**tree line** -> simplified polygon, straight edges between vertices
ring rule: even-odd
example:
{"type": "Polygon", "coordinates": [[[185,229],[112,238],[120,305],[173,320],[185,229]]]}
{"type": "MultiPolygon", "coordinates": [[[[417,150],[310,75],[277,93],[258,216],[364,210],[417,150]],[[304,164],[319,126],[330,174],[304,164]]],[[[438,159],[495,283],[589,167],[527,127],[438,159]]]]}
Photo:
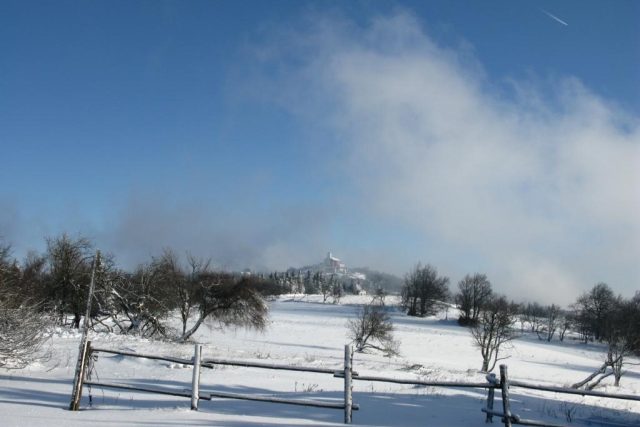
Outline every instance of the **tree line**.
{"type": "MultiPolygon", "coordinates": [[[[0,366],[24,364],[42,342],[47,325],[56,324],[79,328],[86,308],[90,278],[93,271],[96,285],[87,322],[91,328],[121,333],[186,341],[205,323],[215,326],[235,325],[260,329],[266,325],[268,312],[266,297],[291,292],[320,294],[336,303],[345,292],[357,293],[359,289],[351,282],[335,275],[290,270],[262,275],[220,271],[211,267],[210,261],[187,254],[181,257],[168,248],[130,271],[119,268],[113,255],[98,256],[93,243],[86,238],[63,235],[46,239],[46,250],[42,253],[30,252],[21,262],[12,257],[10,245],[0,242],[0,366]],[[177,312],[180,326],[172,328],[169,320],[177,312]]],[[[457,323],[468,328],[482,358],[481,371],[491,371],[504,356],[504,347],[521,334],[534,332],[540,340],[549,341],[555,338],[563,342],[569,331],[585,343],[596,341],[606,344],[606,356],[599,370],[573,386],[591,388],[612,374],[617,386],[631,355],[640,354],[640,291],[631,298],[618,297],[606,283],[600,283],[581,295],[566,310],[554,304],[516,303],[494,292],[486,275],[478,273],[468,275],[458,282],[456,291],[451,293],[449,277],[439,275],[433,266],[419,264],[405,276],[401,292],[401,306],[409,316],[430,316],[455,303],[460,313],[457,323]]],[[[388,311],[384,304],[385,293],[380,287],[374,295],[374,303],[363,308],[355,320],[349,324],[350,334],[360,351],[369,348],[382,350],[387,354],[397,354],[398,344],[393,338],[388,311]]]]}
{"type": "Polygon", "coordinates": [[[366,268],[359,268],[351,269],[350,272],[363,274],[365,278],[356,278],[350,275],[322,272],[314,266],[307,266],[299,269],[293,268],[283,271],[276,271],[269,273],[267,277],[282,286],[287,293],[313,295],[322,294],[324,302],[338,302],[343,295],[365,293],[370,293],[374,294],[380,290],[387,292],[399,292],[403,280],[393,275],[366,268]]]}
{"type": "Polygon", "coordinates": [[[265,297],[285,291],[277,282],[259,276],[218,271],[212,268],[209,261],[188,254],[182,258],[168,249],[130,271],[119,268],[112,255],[98,256],[92,241],[82,237],[64,235],[46,239],[46,250],[42,253],[30,252],[22,262],[12,258],[10,245],[4,243],[0,244],[0,342],[0,365],[20,365],[41,339],[45,324],[67,325],[76,329],[80,326],[87,303],[91,273],[95,269],[95,290],[90,309],[90,318],[86,320],[92,328],[147,337],[160,337],[186,341],[206,322],[215,326],[234,325],[261,329],[266,325],[268,310],[265,297]],[[170,314],[178,312],[181,325],[177,328],[171,328],[169,322],[170,314]],[[29,322],[19,321],[28,318],[29,322]]]}
{"type": "Polygon", "coordinates": [[[618,385],[631,355],[640,355],[640,290],[631,298],[618,297],[606,283],[597,283],[591,290],[580,295],[568,309],[562,309],[557,304],[543,305],[536,303],[516,303],[494,292],[486,275],[478,273],[466,276],[458,282],[456,292],[452,294],[449,288],[449,278],[438,275],[437,270],[429,265],[423,266],[419,264],[405,277],[405,283],[402,289],[402,306],[408,315],[422,317],[434,314],[449,302],[455,302],[460,312],[458,324],[469,327],[472,337],[482,356],[482,371],[491,371],[504,356],[501,349],[520,334],[526,331],[536,334],[540,340],[550,342],[555,336],[562,342],[569,330],[585,343],[596,341],[606,344],[606,355],[601,367],[584,381],[574,384],[576,388],[580,387],[593,388],[603,379],[612,375],[614,379],[614,384],[618,385]]]}
{"type": "Polygon", "coordinates": [[[325,303],[329,301],[334,303],[338,303],[343,295],[348,294],[357,294],[359,289],[354,280],[333,274],[326,274],[319,271],[289,269],[283,272],[273,272],[268,275],[268,278],[281,286],[284,293],[303,294],[310,295],[321,294],[325,303]]]}

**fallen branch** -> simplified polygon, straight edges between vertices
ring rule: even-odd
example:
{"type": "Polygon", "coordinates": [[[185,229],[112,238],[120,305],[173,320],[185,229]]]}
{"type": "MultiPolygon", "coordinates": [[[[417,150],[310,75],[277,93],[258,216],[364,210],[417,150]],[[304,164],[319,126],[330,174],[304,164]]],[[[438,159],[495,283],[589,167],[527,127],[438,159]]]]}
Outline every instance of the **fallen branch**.
{"type": "Polygon", "coordinates": [[[582,387],[584,386],[592,380],[599,375],[604,374],[608,365],[607,365],[606,361],[600,368],[583,380],[579,382],[575,383],[571,385],[571,388],[577,389],[582,387]]]}

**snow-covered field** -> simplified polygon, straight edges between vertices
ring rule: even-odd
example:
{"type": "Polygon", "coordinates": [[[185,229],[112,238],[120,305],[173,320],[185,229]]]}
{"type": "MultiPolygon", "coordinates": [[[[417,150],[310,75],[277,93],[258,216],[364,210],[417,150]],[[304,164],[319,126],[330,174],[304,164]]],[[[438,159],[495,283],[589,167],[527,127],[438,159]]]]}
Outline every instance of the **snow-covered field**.
{"type": "MultiPolygon", "coordinates": [[[[79,334],[59,329],[49,344],[50,359],[19,370],[0,370],[0,426],[108,426],[129,425],[152,426],[179,425],[270,426],[342,425],[343,412],[337,410],[222,399],[200,402],[200,411],[190,411],[189,399],[153,394],[92,388],[84,391],[81,412],[67,412],[79,340],[79,334]]],[[[344,345],[347,341],[345,323],[369,297],[344,297],[340,305],[324,304],[313,298],[301,300],[287,296],[271,303],[270,326],[263,332],[202,328],[194,339],[203,344],[203,357],[231,358],[272,363],[342,368],[344,345]]],[[[478,370],[481,360],[467,330],[456,325],[454,309],[436,318],[410,318],[399,312],[392,313],[402,355],[390,358],[377,354],[355,354],[354,369],[363,375],[462,381],[484,381],[478,370]]],[[[362,408],[354,413],[354,424],[378,426],[485,426],[485,417],[481,410],[487,395],[485,390],[450,389],[355,381],[354,400],[362,408]]],[[[514,342],[507,362],[511,379],[564,386],[584,378],[602,363],[603,348],[596,345],[584,345],[572,340],[544,342],[526,334],[514,342]]],[[[580,426],[640,426],[640,402],[574,396],[512,388],[512,412],[526,418],[580,426]]],[[[230,367],[202,370],[202,394],[209,390],[271,395],[290,398],[342,399],[343,381],[330,375],[230,367]]],[[[101,354],[95,367],[94,380],[186,390],[190,388],[191,368],[165,362],[101,354]]],[[[111,334],[91,334],[93,346],[188,358],[193,356],[193,345],[153,341],[111,334]]],[[[640,366],[635,366],[623,377],[621,387],[605,386],[600,389],[613,393],[640,394],[640,366]]]]}

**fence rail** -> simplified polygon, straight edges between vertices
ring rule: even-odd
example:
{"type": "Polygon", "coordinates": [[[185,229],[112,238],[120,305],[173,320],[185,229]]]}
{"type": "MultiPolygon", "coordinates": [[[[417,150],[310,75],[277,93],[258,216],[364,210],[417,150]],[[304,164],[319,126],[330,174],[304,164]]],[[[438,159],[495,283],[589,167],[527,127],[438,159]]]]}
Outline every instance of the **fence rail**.
{"type": "MultiPolygon", "coordinates": [[[[530,389],[565,394],[640,401],[640,396],[624,394],[613,394],[602,392],[535,384],[509,379],[506,365],[500,365],[500,379],[494,373],[486,376],[487,382],[429,381],[361,375],[354,371],[352,366],[353,348],[349,345],[345,346],[344,370],[327,368],[208,358],[204,360],[201,356],[202,346],[196,345],[193,360],[168,356],[163,356],[91,347],[91,342],[87,341],[84,353],[81,358],[83,362],[80,371],[80,378],[76,378],[81,395],[83,385],[145,392],[191,398],[191,408],[197,410],[199,400],[209,400],[216,398],[235,399],[344,410],[344,422],[349,425],[352,421],[352,411],[360,409],[359,405],[352,402],[352,381],[364,381],[451,388],[479,388],[488,390],[486,407],[480,410],[486,414],[486,422],[493,422],[493,416],[500,417],[505,426],[509,427],[515,424],[532,426],[565,427],[561,425],[520,418],[511,412],[509,392],[511,387],[530,389]],[[223,365],[250,368],[329,374],[344,381],[344,398],[342,402],[334,402],[306,399],[290,399],[272,396],[233,393],[210,390],[200,393],[200,367],[211,369],[216,365],[223,365]],[[153,388],[131,385],[99,382],[87,380],[87,376],[90,370],[86,366],[91,362],[93,353],[105,353],[177,363],[194,366],[191,390],[186,389],[182,391],[168,388],[153,388]],[[502,411],[494,410],[495,390],[501,390],[502,411]]],[[[79,392],[74,387],[74,396],[79,392]]]]}
{"type": "MultiPolygon", "coordinates": [[[[168,388],[151,388],[147,387],[135,386],[124,384],[109,383],[89,381],[84,381],[84,385],[88,386],[92,386],[105,388],[120,389],[134,391],[138,391],[145,392],[168,395],[182,397],[191,398],[193,394],[189,391],[184,391],[172,390],[168,388]]],[[[199,399],[203,399],[202,395],[199,399]]]]}
{"type": "MultiPolygon", "coordinates": [[[[287,404],[313,407],[339,409],[344,409],[345,407],[344,403],[325,402],[316,400],[300,399],[288,399],[269,396],[249,395],[235,393],[212,391],[214,392],[207,392],[211,399],[213,397],[223,398],[256,401],[287,404]]],[[[359,405],[355,404],[351,407],[354,411],[359,409],[359,405]]]]}
{"type": "MultiPolygon", "coordinates": [[[[91,352],[96,353],[108,353],[112,354],[125,356],[129,357],[144,358],[154,360],[158,360],[176,363],[193,366],[194,364],[193,359],[186,359],[168,356],[162,356],[139,353],[122,351],[116,350],[99,348],[95,348],[91,347],[91,352]]],[[[205,365],[201,365],[208,368],[212,368],[211,366],[205,365]]]]}
{"type": "Polygon", "coordinates": [[[440,387],[463,388],[495,388],[499,386],[488,383],[472,383],[448,381],[426,381],[407,379],[401,379],[384,377],[370,376],[354,375],[352,380],[362,381],[381,382],[414,385],[440,387]]]}
{"type": "MultiPolygon", "coordinates": [[[[565,427],[564,425],[552,424],[547,423],[534,420],[523,419],[516,415],[511,415],[511,422],[516,424],[532,426],[549,427],[565,427]]],[[[505,418],[505,414],[501,412],[490,410],[486,408],[482,408],[481,411],[491,416],[498,416],[504,419],[505,418]]]]}
{"type": "Polygon", "coordinates": [[[606,398],[627,400],[640,401],[640,396],[624,394],[612,394],[604,392],[559,387],[542,385],[532,384],[514,380],[509,381],[510,386],[522,388],[568,394],[585,396],[602,397],[606,398]]]}
{"type": "MultiPolygon", "coordinates": [[[[101,348],[90,347],[92,342],[88,341],[82,358],[82,368],[79,376],[76,380],[79,385],[80,394],[84,385],[98,387],[145,392],[191,398],[191,410],[198,410],[198,400],[210,400],[216,398],[236,399],[254,401],[343,410],[345,423],[350,425],[352,418],[352,411],[359,410],[359,405],[352,402],[352,376],[358,374],[353,372],[352,367],[353,349],[351,345],[345,345],[344,370],[303,366],[299,366],[253,362],[236,361],[224,359],[202,359],[202,346],[196,344],[193,359],[187,359],[168,356],[162,356],[101,348]],[[251,368],[279,370],[328,374],[344,380],[344,402],[334,402],[306,399],[290,399],[273,396],[252,395],[246,394],[222,392],[213,390],[200,394],[200,367],[212,369],[216,365],[224,365],[251,368]],[[86,378],[90,371],[87,366],[92,358],[92,354],[105,353],[130,357],[151,359],[194,366],[191,390],[183,391],[166,388],[153,388],[131,385],[91,381],[86,378]]],[[[78,404],[73,410],[80,409],[78,404]]]]}
{"type": "Polygon", "coordinates": [[[518,381],[510,380],[508,376],[508,367],[504,364],[500,366],[500,378],[499,382],[494,374],[487,375],[488,382],[494,384],[495,387],[500,389],[502,393],[502,398],[503,412],[493,410],[493,395],[490,391],[487,401],[487,407],[481,410],[487,414],[486,422],[492,422],[493,415],[501,417],[505,426],[510,427],[512,424],[551,427],[566,427],[562,425],[555,424],[533,420],[523,419],[517,415],[511,413],[510,406],[509,391],[510,387],[515,387],[545,391],[557,393],[615,399],[619,399],[640,401],[640,396],[621,394],[614,394],[569,388],[534,384],[518,381]]]}
{"type": "MultiPolygon", "coordinates": [[[[279,370],[295,371],[328,374],[334,375],[337,372],[344,372],[342,371],[337,371],[334,369],[302,366],[278,364],[272,364],[257,362],[236,361],[225,359],[214,359],[210,358],[202,360],[203,366],[211,367],[214,365],[223,365],[241,367],[266,369],[279,370]]],[[[354,375],[358,375],[355,372],[354,375]]]]}

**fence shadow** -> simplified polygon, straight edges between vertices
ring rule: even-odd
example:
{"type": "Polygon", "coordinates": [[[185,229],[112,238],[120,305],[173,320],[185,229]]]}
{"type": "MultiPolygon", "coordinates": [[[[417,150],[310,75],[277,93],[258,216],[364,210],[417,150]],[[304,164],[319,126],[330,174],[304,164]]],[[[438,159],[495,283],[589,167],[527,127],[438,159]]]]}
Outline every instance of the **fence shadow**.
{"type": "MultiPolygon", "coordinates": [[[[416,427],[425,425],[450,426],[485,426],[485,415],[480,410],[486,405],[486,390],[446,391],[436,387],[415,387],[413,393],[365,392],[354,392],[354,402],[360,404],[360,410],[352,413],[355,425],[416,427]]],[[[511,393],[511,406],[512,412],[526,418],[574,426],[638,426],[640,414],[627,410],[605,408],[596,405],[596,398],[590,403],[570,403],[557,401],[551,392],[548,397],[522,395],[514,388],[511,393]]],[[[274,417],[288,420],[286,425],[297,425],[296,420],[306,420],[319,423],[342,424],[343,414],[341,410],[310,408],[290,405],[219,398],[214,398],[210,401],[201,401],[199,411],[213,414],[220,414],[231,417],[240,415],[259,419],[254,425],[266,425],[264,418],[274,417]]],[[[201,392],[204,396],[209,391],[280,397],[290,399],[308,399],[340,402],[343,397],[341,392],[333,391],[311,392],[274,392],[265,388],[244,386],[208,386],[202,383],[201,392]]],[[[123,410],[144,407],[188,406],[187,399],[170,399],[161,401],[145,398],[139,393],[141,400],[137,397],[133,400],[121,399],[118,404],[123,410]]],[[[252,425],[251,420],[244,420],[235,425],[252,425]]],[[[166,385],[175,389],[175,382],[169,380],[166,385]]],[[[497,409],[502,405],[498,396],[495,403],[497,409]]],[[[156,382],[156,386],[165,386],[162,382],[156,382]]],[[[499,420],[494,418],[494,424],[500,425],[499,420]]],[[[101,404],[97,403],[93,406],[98,410],[101,404]]],[[[110,407],[115,403],[106,402],[110,407]]],[[[234,425],[231,421],[224,425],[234,425]]]]}
{"type": "MultiPolygon", "coordinates": [[[[354,424],[374,426],[404,426],[409,427],[429,425],[446,426],[485,426],[485,415],[480,411],[486,402],[486,391],[478,389],[460,391],[429,387],[413,387],[409,393],[406,389],[396,392],[354,391],[354,402],[359,404],[361,409],[353,414],[354,424]]],[[[211,415],[210,420],[216,420],[216,415],[223,416],[225,427],[282,425],[283,419],[289,426],[316,425],[341,425],[343,417],[342,410],[300,407],[289,405],[216,398],[210,401],[201,400],[199,413],[211,415]]],[[[586,397],[582,403],[565,403],[556,401],[554,393],[548,393],[549,397],[530,396],[519,393],[517,387],[511,390],[511,410],[521,417],[569,425],[567,417],[572,416],[571,426],[638,426],[640,414],[629,410],[617,410],[596,406],[596,397],[591,404],[586,397]]],[[[127,420],[126,412],[144,409],[189,410],[189,399],[154,395],[145,392],[104,390],[93,387],[91,391],[93,405],[89,408],[89,389],[84,390],[81,407],[86,411],[98,411],[107,410],[114,413],[114,419],[127,420]]],[[[20,388],[11,386],[0,389],[0,404],[14,404],[67,410],[72,382],[65,380],[4,376],[2,379],[29,386],[20,388]],[[52,386],[58,391],[46,390],[52,386]]],[[[292,399],[310,399],[340,402],[343,397],[340,391],[278,392],[258,387],[219,385],[208,385],[204,381],[200,388],[203,395],[212,390],[223,392],[274,396],[292,399]]],[[[152,380],[145,378],[134,378],[125,382],[130,385],[149,386],[183,391],[189,388],[189,384],[171,380],[152,380]]],[[[203,419],[184,419],[190,425],[208,425],[203,419]]],[[[175,421],[149,422],[149,425],[176,425],[175,421]]],[[[496,409],[501,405],[500,398],[496,397],[496,409]]],[[[364,383],[359,383],[358,388],[369,387],[364,383]]],[[[500,425],[499,420],[494,419],[494,425],[500,425]]]]}

